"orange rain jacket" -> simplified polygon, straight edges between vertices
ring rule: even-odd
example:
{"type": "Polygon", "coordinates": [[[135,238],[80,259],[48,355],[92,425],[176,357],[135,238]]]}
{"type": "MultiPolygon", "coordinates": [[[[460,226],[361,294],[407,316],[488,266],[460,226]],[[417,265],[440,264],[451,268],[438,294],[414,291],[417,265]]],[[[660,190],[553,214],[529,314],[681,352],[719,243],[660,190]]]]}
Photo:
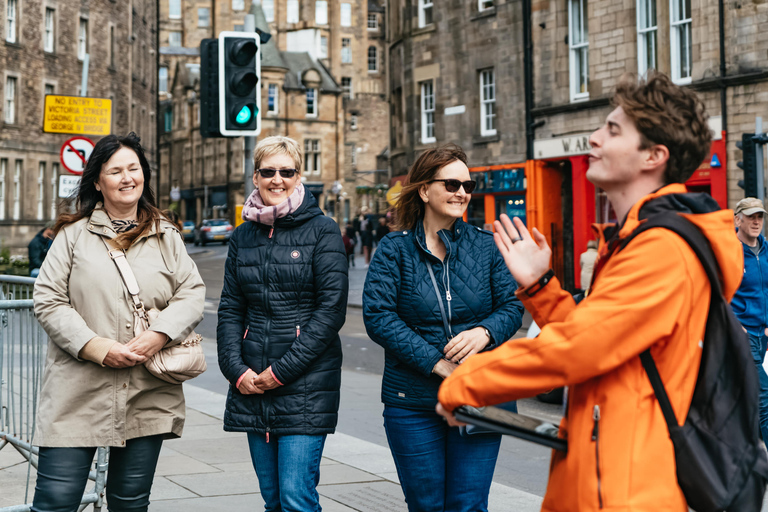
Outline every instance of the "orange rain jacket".
{"type": "MultiPolygon", "coordinates": [[[[542,330],[536,339],[513,339],[492,351],[472,356],[441,384],[438,399],[450,411],[461,405],[484,406],[532,396],[559,386],[570,386],[567,413],[560,426],[560,436],[568,439],[568,453],[553,451],[549,483],[542,510],[548,512],[592,511],[639,512],[687,512],[686,501],[677,483],[673,446],[660,408],[638,355],[650,347],[679,423],[685,420],[690,405],[701,358],[701,346],[710,300],[710,283],[693,250],[677,235],[665,229],[652,229],[638,235],[628,246],[608,259],[594,282],[590,295],[577,306],[555,279],[530,298],[523,289],[517,293],[542,330]]],[[[732,210],[723,210],[709,213],[684,215],[701,229],[710,242],[721,269],[724,294],[729,301],[739,286],[743,270],[743,253],[735,234],[732,210]]],[[[642,204],[660,195],[686,193],[685,186],[677,184],[667,186],[635,203],[618,235],[624,239],[639,225],[638,214],[642,204]]],[[[600,238],[600,255],[606,258],[607,247],[600,227],[596,227],[600,238]]]]}

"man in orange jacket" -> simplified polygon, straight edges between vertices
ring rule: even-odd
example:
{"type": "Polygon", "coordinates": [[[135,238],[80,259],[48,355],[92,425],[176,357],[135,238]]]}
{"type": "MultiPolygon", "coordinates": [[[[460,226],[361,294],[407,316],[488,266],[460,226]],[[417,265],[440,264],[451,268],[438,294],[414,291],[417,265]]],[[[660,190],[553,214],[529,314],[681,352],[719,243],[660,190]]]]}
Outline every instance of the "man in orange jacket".
{"type": "Polygon", "coordinates": [[[511,340],[493,351],[472,356],[441,385],[437,410],[455,425],[452,410],[461,405],[484,406],[527,397],[561,386],[570,386],[567,413],[560,426],[560,436],[568,439],[568,452],[554,452],[542,511],[687,512],[688,506],[676,478],[675,456],[665,420],[638,354],[650,348],[679,423],[685,421],[696,381],[710,298],[710,283],[695,253],[681,237],[665,229],[650,229],[640,234],[619,253],[618,246],[639,225],[644,214],[660,205],[678,212],[699,227],[707,237],[720,266],[723,292],[729,301],[740,284],[744,262],[730,211],[722,211],[706,194],[686,194],[684,183],[708,154],[711,137],[703,104],[692,91],[676,86],[665,76],[657,73],[644,81],[619,83],[606,124],[591,135],[588,179],[606,193],[621,223],[616,226],[598,226],[599,256],[590,295],[577,306],[549,269],[551,252],[544,236],[534,228],[532,236],[517,217],[513,223],[505,216],[495,223],[495,240],[520,288],[516,293],[542,330],[538,338],[511,340]]]}

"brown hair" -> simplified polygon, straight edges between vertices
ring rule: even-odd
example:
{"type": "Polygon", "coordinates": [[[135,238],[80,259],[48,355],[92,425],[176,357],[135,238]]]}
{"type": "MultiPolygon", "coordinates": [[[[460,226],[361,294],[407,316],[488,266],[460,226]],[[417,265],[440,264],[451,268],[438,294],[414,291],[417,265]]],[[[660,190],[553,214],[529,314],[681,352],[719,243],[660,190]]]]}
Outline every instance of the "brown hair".
{"type": "Polygon", "coordinates": [[[612,103],[616,107],[621,107],[628,117],[632,119],[641,135],[641,149],[647,149],[656,144],[666,146],[669,151],[669,158],[664,174],[664,184],[677,183],[684,183],[709,154],[712,136],[708,123],[708,117],[703,103],[692,90],[674,84],[667,75],[651,71],[647,79],[638,79],[633,75],[627,75],[618,83],[612,103]]]}
{"type": "Polygon", "coordinates": [[[419,220],[423,218],[425,211],[425,206],[419,194],[419,189],[430,181],[434,179],[441,168],[457,160],[467,164],[467,157],[462,148],[455,144],[450,143],[445,145],[430,149],[422,153],[410,169],[394,210],[396,222],[395,230],[409,230],[414,228],[419,220]]]}

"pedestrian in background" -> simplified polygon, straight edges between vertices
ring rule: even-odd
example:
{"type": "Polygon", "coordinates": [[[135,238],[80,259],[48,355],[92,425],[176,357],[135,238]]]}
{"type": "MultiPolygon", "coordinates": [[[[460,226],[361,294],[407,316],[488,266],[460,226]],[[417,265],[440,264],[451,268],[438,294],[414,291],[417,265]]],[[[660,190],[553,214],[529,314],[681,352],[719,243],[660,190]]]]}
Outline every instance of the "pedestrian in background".
{"type": "Polygon", "coordinates": [[[413,165],[396,207],[397,231],[383,238],[367,274],[363,298],[364,320],[369,337],[385,349],[385,367],[382,384],[385,430],[409,511],[485,511],[502,436],[494,434],[461,435],[458,428],[448,426],[435,411],[439,384],[463,361],[478,352],[490,349],[511,337],[521,327],[523,308],[513,293],[517,287],[493,241],[493,235],[461,221],[476,183],[470,179],[465,152],[454,144],[426,150],[413,165]]]}
{"type": "Polygon", "coordinates": [[[356,244],[355,233],[353,227],[351,223],[347,223],[345,229],[344,234],[342,238],[347,256],[348,260],[348,265],[354,268],[355,264],[355,260],[354,249],[356,244]]]}
{"type": "Polygon", "coordinates": [[[37,479],[32,512],[77,511],[87,482],[97,446],[111,446],[106,491],[109,511],[146,511],[155,470],[163,439],[180,437],[186,417],[182,386],[168,383],[151,375],[142,363],[170,343],[181,343],[202,318],[206,288],[177,230],[155,206],[150,184],[151,172],[138,137],[132,133],[125,137],[106,136],[96,144],[84,171],[78,193],[76,213],[60,216],[53,231],[57,233],[34,286],[34,307],[37,318],[50,337],[38,411],[34,444],[40,446],[37,479]],[[144,307],[162,310],[147,330],[135,338],[133,304],[108,250],[123,249],[138,282],[144,307]]]}
{"type": "Polygon", "coordinates": [[[226,261],[217,332],[219,367],[230,383],[224,418],[225,431],[246,432],[251,456],[267,511],[306,512],[321,510],[317,490],[322,452],[327,434],[334,433],[337,422],[340,393],[342,350],[338,333],[345,321],[348,287],[346,254],[339,228],[331,218],[324,216],[312,194],[307,192],[301,182],[302,155],[298,142],[286,137],[274,136],[263,139],[254,150],[254,190],[243,207],[243,223],[233,232],[226,261]]]}
{"type": "Polygon", "coordinates": [[[50,247],[54,236],[53,228],[56,222],[51,221],[45,225],[45,227],[39,231],[28,245],[28,253],[30,273],[30,277],[37,277],[40,269],[50,247]]]}
{"type": "Polygon", "coordinates": [[[390,229],[387,223],[387,218],[384,216],[378,218],[378,224],[376,228],[376,238],[377,246],[386,235],[390,233],[390,229]]]}
{"type": "Polygon", "coordinates": [[[596,240],[590,240],[587,245],[587,250],[580,255],[580,262],[581,272],[580,276],[581,282],[581,289],[586,292],[589,289],[594,269],[594,266],[598,256],[598,244],[596,240]]]}
{"type": "Polygon", "coordinates": [[[370,264],[374,238],[374,227],[370,216],[368,207],[362,207],[362,219],[360,223],[360,232],[362,248],[362,253],[365,258],[365,264],[366,268],[370,264]]]}
{"type": "Polygon", "coordinates": [[[733,311],[748,335],[753,358],[758,372],[760,386],[759,407],[759,419],[761,432],[764,442],[768,442],[768,377],[763,367],[768,341],[768,243],[762,233],[766,211],[761,200],[756,198],[746,198],[739,201],[734,210],[734,220],[737,231],[737,235],[743,249],[744,271],[740,286],[736,292],[731,303],[733,311]]]}

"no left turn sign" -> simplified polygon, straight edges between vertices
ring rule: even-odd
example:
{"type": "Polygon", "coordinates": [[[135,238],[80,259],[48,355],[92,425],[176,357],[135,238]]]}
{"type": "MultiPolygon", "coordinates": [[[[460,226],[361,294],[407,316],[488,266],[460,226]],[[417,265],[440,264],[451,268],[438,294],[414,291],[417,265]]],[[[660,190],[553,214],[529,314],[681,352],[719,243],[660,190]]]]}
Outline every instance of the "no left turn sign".
{"type": "Polygon", "coordinates": [[[69,139],[63,144],[60,153],[60,160],[65,169],[74,174],[82,175],[84,171],[86,163],[94,148],[94,144],[89,138],[77,136],[69,139]]]}

